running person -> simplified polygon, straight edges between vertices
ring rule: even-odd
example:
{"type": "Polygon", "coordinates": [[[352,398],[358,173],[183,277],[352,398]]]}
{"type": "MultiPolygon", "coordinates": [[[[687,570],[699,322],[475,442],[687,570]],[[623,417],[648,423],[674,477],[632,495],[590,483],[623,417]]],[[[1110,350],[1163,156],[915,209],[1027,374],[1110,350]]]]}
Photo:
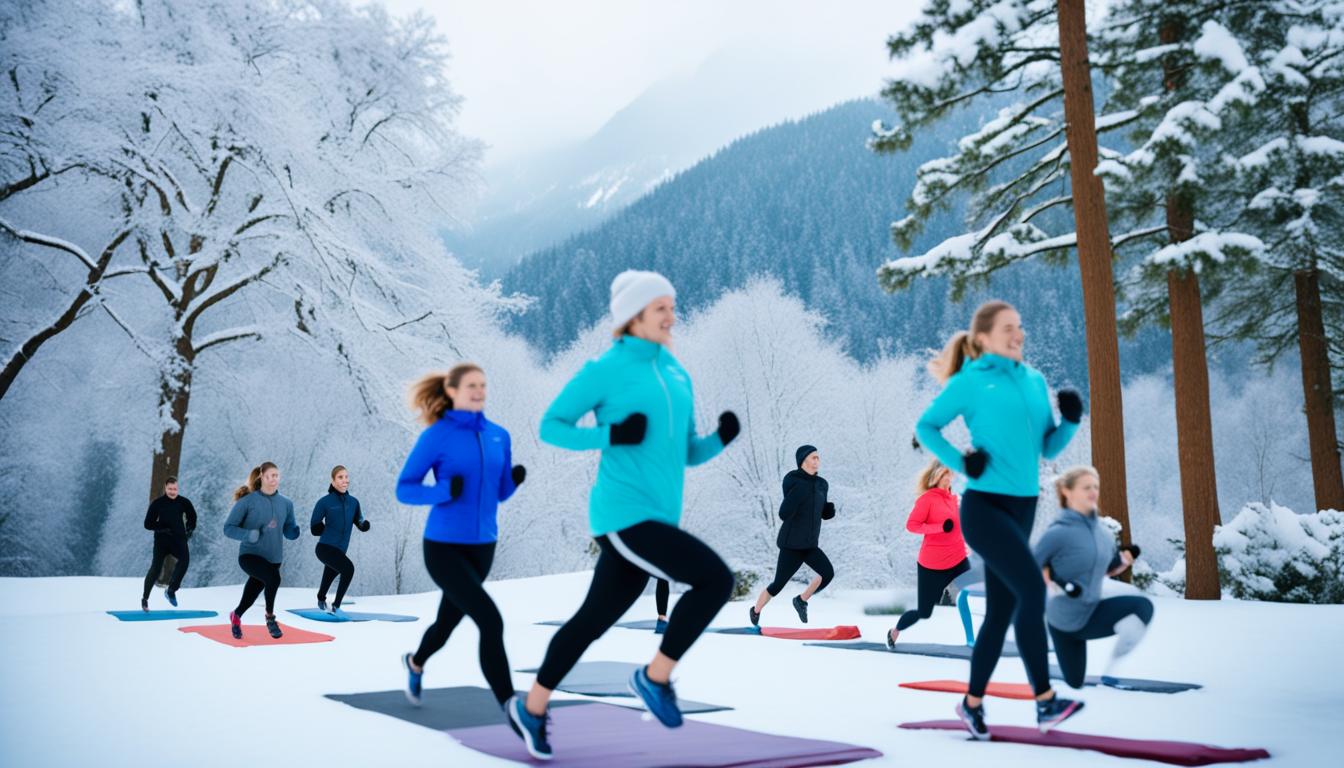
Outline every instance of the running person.
{"type": "Polygon", "coordinates": [[[782,483],[784,497],[778,513],[783,522],[776,539],[779,550],[775,579],[760,594],[754,606],[749,607],[749,619],[754,626],[758,626],[761,612],[767,603],[780,593],[803,564],[807,564],[817,574],[802,594],[794,597],[792,604],[802,622],[808,623],[808,600],[834,579],[834,568],[825,554],[818,546],[822,520],[832,519],[835,514],[834,504],[827,499],[829,485],[827,481],[818,475],[820,459],[816,446],[804,445],[797,449],[795,455],[797,468],[786,474],[782,483]]]}
{"type": "Polygon", "coordinates": [[[176,596],[189,565],[188,540],[194,532],[197,522],[197,515],[190,500],[179,494],[179,485],[176,477],[169,477],[164,481],[163,494],[149,504],[144,522],[144,528],[154,532],[152,562],[144,581],[141,604],[141,609],[148,612],[148,599],[155,581],[167,557],[171,554],[176,560],[170,581],[163,595],[174,608],[178,605],[176,596]]]}
{"type": "Polygon", "coordinates": [[[352,529],[357,527],[361,532],[367,532],[371,526],[363,514],[359,501],[348,492],[350,481],[346,467],[339,465],[333,468],[328,493],[315,504],[310,521],[311,534],[320,537],[315,549],[316,557],[325,565],[317,594],[318,608],[328,612],[326,598],[329,588],[339,574],[340,583],[329,612],[340,617],[345,617],[339,608],[354,575],[354,565],[346,553],[350,542],[352,529]]]}
{"type": "Polygon", "coordinates": [[[1065,472],[1055,483],[1061,510],[1035,545],[1034,554],[1047,582],[1061,587],[1064,594],[1054,594],[1046,604],[1046,617],[1056,655],[1066,683],[1080,689],[1086,680],[1086,641],[1116,635],[1117,639],[1103,683],[1112,680],[1108,673],[1118,660],[1133,650],[1142,639],[1153,616],[1154,605],[1146,596],[1130,595],[1102,598],[1102,586],[1106,577],[1118,575],[1131,566],[1139,548],[1133,545],[1118,549],[1111,533],[1098,519],[1096,511],[1100,485],[1097,471],[1090,467],[1075,467],[1065,472]]]}
{"type": "Polygon", "coordinates": [[[464,616],[472,619],[479,631],[479,664],[500,707],[515,693],[504,644],[502,615],[483,586],[492,564],[498,537],[497,504],[510,498],[527,475],[524,466],[512,464],[511,441],[508,431],[484,417],[487,389],[485,372],[475,364],[459,364],[446,373],[434,373],[424,376],[410,388],[410,403],[425,426],[406,460],[396,484],[396,498],[405,505],[432,505],[424,530],[423,551],[427,571],[443,593],[434,623],[427,628],[415,653],[404,653],[401,661],[407,673],[406,697],[416,707],[421,703],[423,666],[446,642],[464,616]],[[432,470],[434,483],[427,486],[424,481],[432,470]]]}
{"type": "Polygon", "coordinates": [[[1058,456],[1077,430],[1083,408],[1079,394],[1069,389],[1056,395],[1063,421],[1055,423],[1044,376],[1021,360],[1025,335],[1018,312],[1004,301],[991,301],[977,308],[969,330],[956,333],[929,369],[945,386],[916,423],[916,436],[945,465],[968,476],[967,487],[961,501],[960,517],[966,542],[985,562],[986,615],[973,648],[967,696],[956,705],[956,712],[975,739],[989,739],[982,701],[987,685],[1000,656],[1007,628],[1013,623],[1016,642],[1035,694],[1039,729],[1048,731],[1078,711],[1084,703],[1055,695],[1049,680],[1045,623],[1045,589],[1028,540],[1037,507],[1040,458],[1058,456]],[[964,455],[941,435],[941,430],[960,415],[970,432],[971,447],[964,455]]]}
{"type": "Polygon", "coordinates": [[[274,613],[274,602],[281,580],[280,568],[283,558],[283,537],[292,540],[299,538],[300,532],[295,520],[292,501],[278,492],[280,473],[275,463],[265,462],[250,471],[248,482],[234,492],[235,503],[223,525],[224,535],[240,542],[238,564],[248,576],[240,601],[230,615],[231,631],[235,639],[242,639],[241,617],[263,591],[265,596],[266,624],[269,634],[277,639],[283,635],[274,613]]]}
{"type": "Polygon", "coordinates": [[[685,468],[713,459],[740,431],[738,420],[730,411],[719,415],[717,433],[697,437],[691,378],[668,349],[675,320],[675,291],[665,277],[653,272],[625,271],[612,282],[611,303],[615,342],[604,355],[586,364],[564,388],[543,416],[540,435],[545,442],[572,450],[601,450],[601,459],[589,506],[590,529],[600,550],[589,592],[577,613],[554,635],[529,694],[507,708],[530,753],[541,760],[552,757],[547,737],[547,706],[553,692],[587,648],[611,627],[639,597],[651,576],[690,585],[673,610],[659,650],[649,665],[635,670],[629,685],[665,727],[678,727],[682,721],[669,673],[730,597],[734,576],[722,559],[701,541],[680,529],[685,468]],[[590,411],[596,415],[596,426],[578,426],[590,411]]]}
{"type": "Polygon", "coordinates": [[[952,472],[935,458],[921,473],[917,485],[920,494],[907,520],[906,527],[911,533],[922,534],[924,538],[917,559],[917,608],[903,612],[896,625],[887,634],[887,647],[893,651],[899,633],[922,619],[928,619],[947,587],[960,576],[971,570],[965,541],[960,530],[957,496],[951,492],[952,472]]]}

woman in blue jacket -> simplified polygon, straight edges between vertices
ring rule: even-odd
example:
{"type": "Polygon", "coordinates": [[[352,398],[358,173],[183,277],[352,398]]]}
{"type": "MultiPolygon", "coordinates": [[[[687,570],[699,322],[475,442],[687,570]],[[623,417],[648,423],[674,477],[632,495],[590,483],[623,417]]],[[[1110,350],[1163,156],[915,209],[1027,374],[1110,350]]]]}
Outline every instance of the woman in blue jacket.
{"type": "Polygon", "coordinates": [[[577,613],[554,635],[528,697],[510,704],[508,711],[534,758],[549,759],[552,754],[546,736],[546,710],[553,691],[591,643],[607,631],[640,596],[651,576],[690,585],[673,610],[658,652],[650,664],[633,672],[629,687],[667,728],[682,723],[669,673],[731,596],[733,573],[711,548],[679,528],[685,468],[711,460],[741,431],[737,419],[730,411],[719,415],[717,432],[703,437],[696,435],[691,378],[669,350],[675,317],[675,289],[661,274],[627,270],[616,277],[610,291],[615,342],[604,355],[587,363],[556,398],[543,417],[540,434],[543,441],[570,450],[601,450],[601,459],[589,506],[590,530],[601,550],[589,591],[577,613]],[[579,426],[579,421],[591,411],[596,417],[596,426],[579,426]]]}
{"type": "Polygon", "coordinates": [[[988,681],[998,661],[1009,624],[1013,623],[1016,642],[1036,696],[1038,727],[1045,733],[1080,709],[1083,703],[1056,696],[1050,685],[1044,615],[1046,590],[1029,543],[1039,491],[1039,459],[1060,454],[1078,428],[1083,408],[1079,394],[1069,389],[1056,394],[1062,421],[1056,424],[1043,375],[1022,361],[1025,336],[1018,312],[1006,302],[992,301],[978,307],[969,331],[957,332],[929,369],[945,386],[916,423],[916,438],[944,464],[968,477],[960,509],[962,532],[967,543],[985,562],[986,615],[972,653],[968,694],[955,709],[975,739],[989,739],[982,701],[988,681]],[[963,454],[943,437],[940,430],[960,416],[970,432],[971,448],[963,454]]]}
{"type": "Polygon", "coordinates": [[[445,374],[429,374],[411,386],[410,400],[427,427],[422,431],[397,480],[396,497],[402,504],[431,506],[424,533],[423,550],[427,571],[443,592],[435,622],[425,632],[416,652],[402,655],[408,674],[406,694],[412,705],[420,705],[424,664],[439,650],[464,616],[471,618],[480,632],[479,658],[482,671],[501,707],[514,693],[504,644],[502,616],[483,585],[492,564],[498,536],[497,504],[510,498],[526,477],[525,467],[512,464],[510,435],[505,429],[485,418],[486,380],[483,370],[474,364],[459,364],[445,374]],[[429,486],[423,481],[432,470],[435,481],[429,486]]]}
{"type": "Polygon", "coordinates": [[[354,565],[346,553],[350,542],[352,527],[366,533],[372,527],[364,516],[358,499],[349,494],[350,477],[346,467],[338,465],[332,471],[328,493],[315,504],[310,521],[312,535],[320,537],[314,553],[325,567],[317,594],[318,607],[325,612],[329,610],[326,601],[327,592],[339,574],[340,583],[330,609],[331,614],[344,617],[340,607],[354,574],[354,565]]]}

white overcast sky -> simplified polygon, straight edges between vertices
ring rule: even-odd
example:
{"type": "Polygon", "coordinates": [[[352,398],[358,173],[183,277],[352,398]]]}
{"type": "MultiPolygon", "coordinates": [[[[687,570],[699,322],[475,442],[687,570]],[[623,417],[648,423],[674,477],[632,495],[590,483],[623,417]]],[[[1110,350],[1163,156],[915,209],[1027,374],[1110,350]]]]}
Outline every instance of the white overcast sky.
{"type": "Polygon", "coordinates": [[[466,2],[417,0],[382,0],[395,15],[421,10],[433,16],[448,41],[453,58],[448,71],[453,85],[466,100],[459,127],[492,146],[487,163],[592,134],[618,110],[660,79],[690,72],[713,53],[726,47],[771,56],[796,54],[819,62],[818,67],[836,83],[836,101],[878,92],[886,69],[885,38],[912,17],[921,4],[871,0],[821,3],[798,0],[692,0],[685,2],[638,0],[481,0],[466,2]]]}

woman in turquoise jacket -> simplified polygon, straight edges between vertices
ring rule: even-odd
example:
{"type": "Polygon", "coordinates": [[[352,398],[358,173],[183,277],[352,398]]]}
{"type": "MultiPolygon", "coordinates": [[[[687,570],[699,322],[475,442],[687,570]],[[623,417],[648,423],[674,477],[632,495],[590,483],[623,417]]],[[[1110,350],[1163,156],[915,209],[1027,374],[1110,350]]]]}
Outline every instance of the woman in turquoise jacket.
{"type": "Polygon", "coordinates": [[[613,280],[611,298],[615,342],[605,354],[585,365],[544,414],[539,434],[544,442],[571,450],[601,450],[601,459],[589,506],[590,529],[601,551],[590,588],[581,609],[555,634],[526,701],[516,700],[508,710],[534,757],[548,760],[551,753],[546,737],[546,710],[551,694],[589,645],[609,629],[644,591],[650,576],[690,585],[672,613],[654,661],[634,672],[629,686],[666,727],[678,727],[682,720],[670,682],[670,671],[730,597],[734,577],[724,562],[704,543],[679,528],[685,468],[713,459],[741,430],[733,412],[720,414],[717,432],[703,437],[696,435],[691,378],[668,349],[675,320],[675,290],[663,276],[650,272],[626,271],[613,280]],[[589,411],[596,416],[596,426],[578,426],[589,411]]]}
{"type": "Polygon", "coordinates": [[[1056,696],[1050,685],[1044,617],[1045,587],[1029,544],[1039,490],[1039,461],[1059,455],[1076,431],[1084,408],[1077,392],[1063,389],[1056,396],[1063,421],[1055,422],[1044,376],[1023,362],[1022,351],[1025,335],[1018,312],[1006,302],[990,301],[977,309],[969,330],[957,333],[929,368],[946,385],[916,423],[916,438],[944,464],[968,477],[960,509],[962,531],[967,544],[985,560],[986,615],[972,653],[968,694],[955,709],[975,739],[989,739],[982,701],[988,681],[998,661],[1009,624],[1013,623],[1016,643],[1037,698],[1038,727],[1044,733],[1082,708],[1082,703],[1056,696]],[[940,430],[960,416],[971,435],[971,448],[963,453],[944,438],[940,430]]]}

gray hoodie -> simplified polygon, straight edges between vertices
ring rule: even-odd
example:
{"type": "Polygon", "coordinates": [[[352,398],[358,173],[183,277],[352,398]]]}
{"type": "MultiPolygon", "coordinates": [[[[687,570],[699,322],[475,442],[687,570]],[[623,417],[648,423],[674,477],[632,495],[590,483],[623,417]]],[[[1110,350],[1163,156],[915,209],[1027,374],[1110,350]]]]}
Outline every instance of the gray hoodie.
{"type": "Polygon", "coordinates": [[[1034,547],[1034,555],[1039,566],[1050,568],[1055,582],[1075,582],[1083,589],[1077,598],[1059,594],[1051,597],[1046,606],[1046,619],[1050,626],[1065,631],[1077,631],[1086,625],[1101,598],[1102,585],[1108,572],[1119,565],[1121,561],[1111,532],[1099,522],[1095,513],[1084,515],[1070,509],[1061,509],[1034,547]]]}
{"type": "Polygon", "coordinates": [[[236,502],[224,523],[223,532],[227,537],[241,541],[239,555],[258,555],[275,564],[280,564],[283,559],[283,542],[280,535],[292,540],[299,538],[300,530],[296,523],[291,500],[278,493],[267,495],[257,490],[244,496],[236,502]]]}

